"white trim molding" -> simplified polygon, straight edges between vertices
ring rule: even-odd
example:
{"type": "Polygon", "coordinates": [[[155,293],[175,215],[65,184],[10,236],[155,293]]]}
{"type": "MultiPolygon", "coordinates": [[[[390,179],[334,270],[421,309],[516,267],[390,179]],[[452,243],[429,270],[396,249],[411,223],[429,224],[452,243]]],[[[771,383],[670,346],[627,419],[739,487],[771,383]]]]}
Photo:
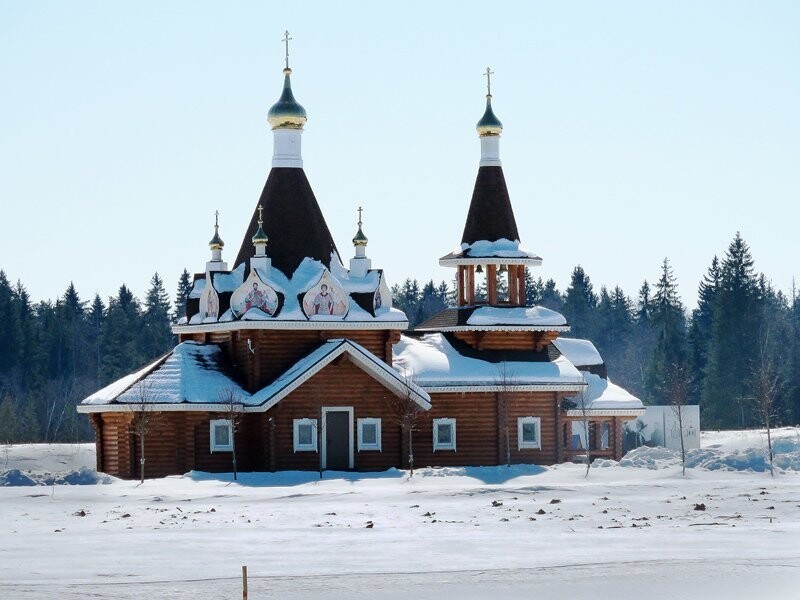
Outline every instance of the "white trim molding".
{"type": "Polygon", "coordinates": [[[571,328],[569,325],[556,326],[554,325],[507,325],[498,324],[496,325],[471,325],[429,328],[417,328],[413,331],[426,332],[456,332],[479,331],[514,331],[537,332],[569,332],[571,328]]]}
{"type": "Polygon", "coordinates": [[[433,451],[456,451],[456,419],[452,418],[440,418],[436,419],[433,419],[433,451]],[[439,438],[439,426],[450,426],[450,440],[441,441],[439,438]]]}
{"type": "MultiPolygon", "coordinates": [[[[595,417],[618,416],[628,416],[635,417],[646,413],[646,408],[639,408],[637,409],[587,409],[586,416],[590,418],[595,417]]],[[[584,418],[583,410],[577,409],[566,410],[566,416],[571,417],[584,418]]]]}
{"type": "Polygon", "coordinates": [[[317,432],[318,423],[317,419],[302,418],[293,420],[293,448],[294,452],[317,452],[318,448],[317,439],[318,441],[318,430],[317,432]],[[301,441],[300,427],[310,427],[311,435],[311,443],[301,441]]]}
{"type": "Polygon", "coordinates": [[[327,428],[327,414],[330,412],[347,412],[349,416],[348,439],[348,451],[349,469],[354,469],[354,429],[353,425],[354,409],[352,406],[347,407],[321,407],[322,427],[321,435],[320,437],[322,446],[321,453],[321,459],[322,469],[327,469],[327,442],[326,438],[327,428]]]}
{"type": "Polygon", "coordinates": [[[358,451],[382,451],[381,434],[381,418],[357,418],[358,440],[358,451]],[[374,426],[375,428],[374,442],[366,442],[364,439],[364,428],[370,426],[374,426]]]}
{"type": "Polygon", "coordinates": [[[231,452],[233,449],[233,436],[234,434],[231,420],[226,419],[214,419],[210,421],[210,452],[231,452]],[[223,444],[217,442],[216,435],[217,428],[226,428],[228,433],[228,444],[223,444]]]}
{"type": "Polygon", "coordinates": [[[362,330],[366,329],[407,330],[409,324],[407,320],[399,321],[317,321],[295,320],[282,320],[278,318],[269,321],[261,320],[242,320],[189,325],[172,324],[171,331],[175,334],[222,332],[245,330],[277,329],[284,330],[309,329],[314,330],[362,330]]]}
{"type": "Polygon", "coordinates": [[[539,417],[527,416],[529,417],[519,417],[517,420],[517,428],[518,450],[531,449],[541,449],[541,418],[539,417]],[[535,425],[535,440],[525,440],[524,434],[526,425],[535,425]]]}
{"type": "Polygon", "coordinates": [[[551,384],[540,384],[504,385],[458,385],[443,383],[426,383],[423,381],[416,381],[428,394],[455,392],[547,392],[555,391],[560,392],[581,391],[586,387],[587,383],[551,384]]]}

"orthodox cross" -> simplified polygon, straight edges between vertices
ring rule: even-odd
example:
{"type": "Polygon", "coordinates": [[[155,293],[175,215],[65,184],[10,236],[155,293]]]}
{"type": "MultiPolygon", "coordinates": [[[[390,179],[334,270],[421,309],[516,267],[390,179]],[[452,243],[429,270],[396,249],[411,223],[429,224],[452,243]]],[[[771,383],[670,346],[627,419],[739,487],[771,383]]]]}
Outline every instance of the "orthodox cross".
{"type": "Polygon", "coordinates": [[[286,30],[282,39],[285,44],[285,56],[286,68],[289,68],[289,41],[293,39],[289,35],[288,29],[286,30]]]}
{"type": "Polygon", "coordinates": [[[361,206],[359,206],[358,209],[359,217],[358,222],[358,226],[361,227],[362,225],[362,210],[363,210],[361,206]]]}
{"type": "Polygon", "coordinates": [[[215,228],[218,228],[218,220],[219,212],[217,209],[214,214],[215,214],[215,228]]]}
{"type": "Polygon", "coordinates": [[[491,68],[487,67],[486,71],[484,74],[487,78],[487,95],[491,96],[491,83],[490,79],[492,74],[494,74],[495,73],[489,69],[491,68]]]}
{"type": "Polygon", "coordinates": [[[258,222],[260,226],[261,225],[263,224],[263,220],[262,215],[263,208],[261,204],[259,204],[258,207],[259,214],[259,218],[258,222]]]}

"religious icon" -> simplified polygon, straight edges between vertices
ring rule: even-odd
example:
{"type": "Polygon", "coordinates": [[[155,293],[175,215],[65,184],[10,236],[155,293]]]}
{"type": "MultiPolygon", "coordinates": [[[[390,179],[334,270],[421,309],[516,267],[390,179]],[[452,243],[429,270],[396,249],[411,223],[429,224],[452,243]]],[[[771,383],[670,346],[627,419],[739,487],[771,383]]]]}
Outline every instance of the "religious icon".
{"type": "Polygon", "coordinates": [[[219,301],[217,293],[214,289],[210,281],[206,281],[205,287],[201,295],[200,302],[200,311],[203,319],[218,319],[219,315],[219,301]]]}
{"type": "Polygon", "coordinates": [[[308,317],[321,316],[344,316],[347,311],[347,297],[343,290],[338,288],[333,282],[328,272],[324,273],[319,282],[306,293],[303,299],[303,308],[305,313],[308,317]]]}
{"type": "Polygon", "coordinates": [[[274,316],[278,306],[278,298],[276,292],[268,285],[263,282],[253,269],[247,279],[233,294],[231,298],[231,307],[232,311],[236,317],[240,317],[252,309],[255,309],[269,316],[274,316]]]}

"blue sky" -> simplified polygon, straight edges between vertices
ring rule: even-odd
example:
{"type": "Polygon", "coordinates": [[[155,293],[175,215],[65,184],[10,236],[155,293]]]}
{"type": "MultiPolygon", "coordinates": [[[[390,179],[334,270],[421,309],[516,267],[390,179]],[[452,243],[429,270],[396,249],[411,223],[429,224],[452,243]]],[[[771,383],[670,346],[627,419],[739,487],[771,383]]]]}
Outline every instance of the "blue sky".
{"type": "Polygon", "coordinates": [[[644,278],[656,279],[664,256],[672,261],[685,302],[694,305],[697,284],[715,254],[722,254],[738,229],[752,248],[757,267],[788,293],[797,269],[800,184],[800,4],[795,2],[520,2],[376,3],[48,2],[0,2],[0,176],[3,234],[0,238],[0,267],[13,279],[22,279],[35,299],[54,298],[73,280],[83,296],[114,294],[123,281],[142,297],[153,272],[161,273],[172,296],[180,270],[202,271],[217,208],[228,260],[233,260],[269,170],[273,142],[265,115],[281,91],[284,29],[290,29],[294,92],[310,116],[302,142],[305,168],[344,260],[351,256],[357,205],[363,205],[369,256],[396,282],[408,276],[450,280],[452,273],[436,261],[459,243],[480,156],[474,125],[483,113],[486,65],[493,68],[493,107],[505,126],[500,152],[523,243],[545,259],[535,274],[554,278],[563,290],[573,267],[581,263],[597,286],[618,284],[633,296],[644,278]]]}

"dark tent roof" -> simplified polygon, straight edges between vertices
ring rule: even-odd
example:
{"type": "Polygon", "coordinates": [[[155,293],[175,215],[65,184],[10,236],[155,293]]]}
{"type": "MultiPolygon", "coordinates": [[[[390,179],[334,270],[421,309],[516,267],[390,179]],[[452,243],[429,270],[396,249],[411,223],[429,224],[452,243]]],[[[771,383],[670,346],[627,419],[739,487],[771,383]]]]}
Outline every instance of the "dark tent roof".
{"type": "Polygon", "coordinates": [[[263,228],[268,237],[267,254],[271,259],[272,265],[290,277],[305,257],[318,260],[330,269],[331,252],[336,250],[335,244],[303,169],[276,167],[271,170],[240,247],[234,266],[247,262],[245,271],[249,271],[249,259],[256,253],[251,239],[258,227],[258,204],[263,206],[263,228]]]}
{"type": "Polygon", "coordinates": [[[462,243],[471,244],[480,240],[495,241],[504,238],[512,241],[520,239],[503,172],[502,167],[498,166],[483,166],[479,169],[462,238],[462,243]]]}

